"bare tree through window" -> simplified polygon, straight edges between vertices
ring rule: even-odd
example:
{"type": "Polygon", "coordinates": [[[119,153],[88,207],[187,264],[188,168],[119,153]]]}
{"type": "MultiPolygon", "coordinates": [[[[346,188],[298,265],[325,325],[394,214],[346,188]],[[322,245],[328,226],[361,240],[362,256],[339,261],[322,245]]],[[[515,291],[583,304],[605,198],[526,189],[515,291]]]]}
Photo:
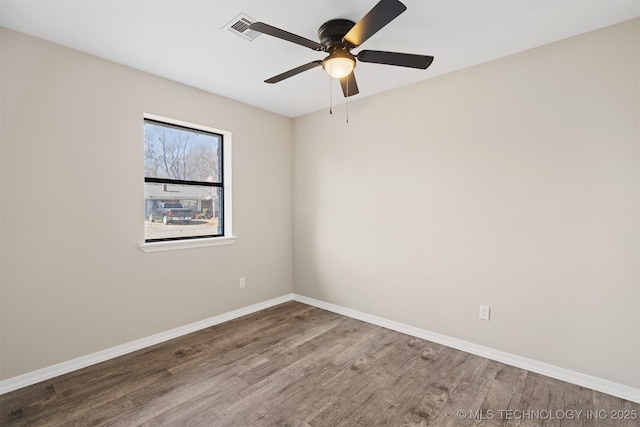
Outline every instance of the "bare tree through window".
{"type": "Polygon", "coordinates": [[[220,181],[219,153],[220,147],[220,136],[205,134],[200,132],[147,122],[145,126],[145,176],[178,180],[201,181],[211,180],[220,181]]]}

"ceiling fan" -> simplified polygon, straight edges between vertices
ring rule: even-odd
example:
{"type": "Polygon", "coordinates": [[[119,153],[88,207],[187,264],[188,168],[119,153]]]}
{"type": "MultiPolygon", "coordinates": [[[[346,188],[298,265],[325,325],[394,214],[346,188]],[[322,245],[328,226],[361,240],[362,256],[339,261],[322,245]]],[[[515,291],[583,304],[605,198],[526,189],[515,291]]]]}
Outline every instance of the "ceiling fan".
{"type": "Polygon", "coordinates": [[[350,50],[355,49],[406,10],[406,6],[398,0],[381,0],[357,23],[344,19],[335,19],[327,21],[319,28],[318,32],[320,43],[297,35],[261,22],[254,22],[248,27],[252,30],[303,46],[316,51],[322,51],[330,54],[323,59],[310,62],[265,80],[266,83],[276,83],[321,65],[331,77],[339,79],[345,97],[350,97],[359,93],[353,70],[357,61],[390,65],[421,69],[427,69],[435,58],[431,56],[372,50],[362,50],[356,54],[352,54],[350,50]]]}

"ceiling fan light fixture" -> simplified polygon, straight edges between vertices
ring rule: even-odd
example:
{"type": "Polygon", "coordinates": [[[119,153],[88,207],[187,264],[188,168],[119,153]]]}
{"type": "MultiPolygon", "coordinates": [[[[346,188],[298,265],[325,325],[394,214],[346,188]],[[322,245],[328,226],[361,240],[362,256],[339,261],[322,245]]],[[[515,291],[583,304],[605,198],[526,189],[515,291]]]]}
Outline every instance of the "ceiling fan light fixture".
{"type": "Polygon", "coordinates": [[[354,56],[347,52],[336,51],[324,59],[322,63],[323,68],[332,78],[340,79],[349,75],[353,70],[356,64],[354,56]]]}

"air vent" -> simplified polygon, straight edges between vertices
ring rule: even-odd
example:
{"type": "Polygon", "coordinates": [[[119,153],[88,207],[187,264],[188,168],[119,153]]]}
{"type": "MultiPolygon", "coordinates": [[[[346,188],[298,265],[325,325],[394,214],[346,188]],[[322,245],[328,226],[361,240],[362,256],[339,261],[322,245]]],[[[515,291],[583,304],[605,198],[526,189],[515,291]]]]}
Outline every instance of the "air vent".
{"type": "Polygon", "coordinates": [[[241,37],[246,40],[251,41],[261,35],[262,33],[248,29],[250,25],[255,22],[255,20],[246,15],[241,13],[226,25],[222,29],[226,29],[237,36],[241,37]]]}

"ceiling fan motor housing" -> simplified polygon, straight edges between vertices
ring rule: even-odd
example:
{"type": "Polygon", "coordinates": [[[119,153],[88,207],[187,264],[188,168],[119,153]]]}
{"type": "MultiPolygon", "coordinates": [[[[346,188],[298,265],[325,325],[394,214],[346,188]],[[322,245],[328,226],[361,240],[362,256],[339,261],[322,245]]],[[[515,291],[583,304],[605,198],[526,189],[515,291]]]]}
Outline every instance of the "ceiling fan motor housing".
{"type": "Polygon", "coordinates": [[[325,48],[326,51],[335,50],[335,46],[340,46],[341,49],[345,47],[345,42],[343,42],[343,38],[355,24],[353,21],[342,19],[329,20],[321,26],[318,31],[320,42],[325,48]]]}

